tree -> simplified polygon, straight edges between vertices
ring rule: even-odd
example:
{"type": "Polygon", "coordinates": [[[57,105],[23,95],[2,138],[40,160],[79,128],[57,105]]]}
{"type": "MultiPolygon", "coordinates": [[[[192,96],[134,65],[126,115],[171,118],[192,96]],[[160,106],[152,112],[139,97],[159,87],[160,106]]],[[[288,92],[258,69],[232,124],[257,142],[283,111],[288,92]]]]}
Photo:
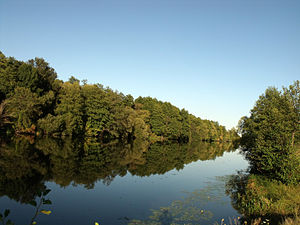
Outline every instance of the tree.
{"type": "Polygon", "coordinates": [[[275,88],[271,87],[266,90],[265,94],[261,95],[250,113],[250,117],[243,117],[240,122],[239,128],[242,136],[241,143],[246,156],[250,163],[251,172],[265,175],[271,178],[280,180],[286,183],[295,183],[300,181],[300,171],[299,146],[297,147],[299,143],[299,80],[288,88],[284,88],[282,93],[275,88]]]}
{"type": "Polygon", "coordinates": [[[63,83],[58,96],[58,103],[55,109],[55,114],[58,120],[63,123],[64,128],[65,128],[62,134],[68,136],[77,135],[83,133],[84,123],[84,100],[81,91],[81,87],[78,82],[72,83],[66,82],[63,83]]]}
{"type": "Polygon", "coordinates": [[[292,140],[291,145],[294,146],[295,140],[296,138],[296,142],[299,142],[300,133],[299,135],[300,129],[299,130],[300,122],[300,93],[299,80],[295,82],[294,83],[294,84],[289,86],[289,88],[283,88],[284,92],[284,96],[289,103],[290,111],[289,117],[292,135],[292,140]]]}
{"type": "Polygon", "coordinates": [[[68,82],[72,84],[77,83],[79,84],[80,82],[81,81],[73,76],[70,77],[68,82]]]}
{"type": "Polygon", "coordinates": [[[188,141],[191,136],[191,123],[190,116],[187,110],[183,109],[180,111],[181,119],[181,127],[180,132],[181,130],[180,138],[184,141],[188,141]]]}
{"type": "Polygon", "coordinates": [[[36,57],[33,61],[33,59],[28,61],[26,64],[28,64],[32,66],[37,75],[38,79],[38,80],[36,83],[36,92],[41,95],[51,90],[53,90],[53,84],[55,81],[57,77],[57,75],[54,69],[50,67],[48,63],[42,58],[38,58],[36,57]]]}
{"type": "Polygon", "coordinates": [[[14,92],[12,96],[6,100],[8,113],[15,119],[13,124],[15,131],[20,133],[25,132],[25,133],[29,132],[30,133],[34,131],[35,127],[35,123],[38,119],[42,112],[41,108],[43,104],[43,99],[36,94],[31,92],[30,89],[22,87],[17,87],[14,92]]]}
{"type": "Polygon", "coordinates": [[[146,98],[140,97],[135,100],[135,104],[136,104],[140,105],[142,110],[146,110],[150,112],[150,116],[149,121],[150,126],[153,133],[159,136],[164,136],[165,125],[164,124],[163,109],[162,111],[161,105],[158,104],[158,100],[150,97],[144,97],[146,98]]]}
{"type": "Polygon", "coordinates": [[[102,134],[104,130],[108,130],[111,117],[109,110],[109,103],[105,97],[105,92],[102,86],[98,85],[89,85],[87,84],[82,87],[82,91],[85,101],[85,105],[86,111],[85,109],[86,122],[85,131],[87,136],[98,136],[102,134]]]}
{"type": "Polygon", "coordinates": [[[11,57],[5,57],[5,55],[0,52],[0,100],[4,98],[8,98],[12,93],[13,95],[15,87],[22,87],[30,89],[33,93],[37,93],[40,97],[41,96],[52,90],[52,85],[56,79],[57,75],[54,69],[50,67],[48,63],[42,58],[37,58],[30,60],[27,62],[18,61],[11,57]]]}
{"type": "Polygon", "coordinates": [[[5,55],[0,52],[0,99],[1,103],[4,99],[8,98],[10,93],[13,93],[14,89],[16,85],[18,67],[22,64],[10,56],[10,58],[5,57],[5,55]]]}
{"type": "Polygon", "coordinates": [[[149,111],[150,115],[149,120],[149,124],[153,133],[158,136],[171,140],[188,141],[190,136],[190,120],[188,112],[184,110],[179,109],[168,102],[163,102],[151,97],[138,97],[135,102],[141,109],[149,111]]]}

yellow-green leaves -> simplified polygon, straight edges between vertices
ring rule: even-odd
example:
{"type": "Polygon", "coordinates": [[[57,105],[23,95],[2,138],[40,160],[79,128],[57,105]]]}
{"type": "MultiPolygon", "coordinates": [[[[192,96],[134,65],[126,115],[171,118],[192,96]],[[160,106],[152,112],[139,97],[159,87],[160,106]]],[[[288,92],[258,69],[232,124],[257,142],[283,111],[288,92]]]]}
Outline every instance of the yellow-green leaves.
{"type": "Polygon", "coordinates": [[[40,211],[42,214],[49,215],[51,214],[51,211],[49,210],[42,210],[40,211]]]}

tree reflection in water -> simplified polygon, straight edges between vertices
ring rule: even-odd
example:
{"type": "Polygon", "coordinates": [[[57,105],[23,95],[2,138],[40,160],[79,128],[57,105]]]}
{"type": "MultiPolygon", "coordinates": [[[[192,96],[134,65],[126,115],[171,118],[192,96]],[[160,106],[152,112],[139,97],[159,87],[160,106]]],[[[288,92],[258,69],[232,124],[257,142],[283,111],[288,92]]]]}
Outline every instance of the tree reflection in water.
{"type": "MultiPolygon", "coordinates": [[[[101,181],[108,186],[113,181],[116,176],[124,176],[128,173],[133,175],[142,177],[157,174],[163,174],[173,169],[182,170],[186,164],[200,160],[209,160],[223,155],[224,151],[229,151],[234,148],[231,143],[208,143],[202,142],[185,144],[173,143],[159,143],[151,144],[148,142],[137,139],[133,142],[127,143],[114,142],[108,143],[100,143],[93,139],[80,140],[43,138],[35,140],[31,138],[21,137],[8,141],[1,141],[0,150],[0,196],[6,196],[20,203],[29,204],[36,200],[41,194],[47,190],[45,182],[49,181],[53,181],[63,187],[71,185],[82,185],[88,189],[93,189],[96,182],[101,181]]],[[[188,220],[188,216],[191,220],[206,219],[211,218],[211,212],[205,211],[202,205],[204,201],[203,197],[209,189],[198,192],[190,193],[188,198],[178,201],[174,201],[172,205],[161,210],[153,211],[153,217],[158,218],[163,221],[173,220],[175,216],[181,220],[188,220]],[[204,211],[199,214],[199,209],[204,211]]]]}

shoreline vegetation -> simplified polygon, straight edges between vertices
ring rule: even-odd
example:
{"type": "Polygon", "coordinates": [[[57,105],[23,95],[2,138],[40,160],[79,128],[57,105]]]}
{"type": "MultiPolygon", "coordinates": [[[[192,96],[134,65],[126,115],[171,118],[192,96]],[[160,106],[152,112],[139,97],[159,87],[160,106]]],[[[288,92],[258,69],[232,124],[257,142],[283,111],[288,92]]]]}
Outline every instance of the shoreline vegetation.
{"type": "Polygon", "coordinates": [[[10,135],[28,135],[62,137],[66,136],[79,137],[96,137],[100,140],[112,140],[116,139],[125,140],[141,139],[151,142],[170,140],[181,142],[187,142],[203,140],[211,142],[215,141],[222,142],[233,141],[239,138],[235,129],[228,130],[217,122],[198,118],[184,109],[180,109],[167,102],[163,102],[151,97],[139,97],[135,99],[130,95],[125,95],[100,84],[88,84],[86,80],[80,81],[73,76],[66,82],[58,79],[55,71],[43,58],[36,58],[25,62],[16,60],[12,57],[7,57],[0,52],[0,132],[10,135]]]}
{"type": "Polygon", "coordinates": [[[299,224],[300,202],[300,122],[300,94],[299,79],[287,88],[285,86],[280,92],[278,89],[271,87],[266,90],[264,94],[260,96],[250,113],[250,117],[243,117],[239,123],[239,132],[241,136],[240,145],[241,150],[250,165],[247,173],[240,173],[232,177],[227,183],[227,193],[231,198],[233,207],[243,214],[249,223],[254,224],[285,224],[294,225],[299,224]]]}

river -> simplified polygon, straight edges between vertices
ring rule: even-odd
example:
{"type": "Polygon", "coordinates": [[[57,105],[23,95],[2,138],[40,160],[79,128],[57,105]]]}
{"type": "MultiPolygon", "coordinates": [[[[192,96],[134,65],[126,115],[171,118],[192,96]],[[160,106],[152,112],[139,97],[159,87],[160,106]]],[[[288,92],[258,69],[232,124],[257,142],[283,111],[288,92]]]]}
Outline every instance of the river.
{"type": "Polygon", "coordinates": [[[88,224],[93,225],[97,222],[104,225],[133,224],[211,224],[240,216],[238,212],[231,206],[231,200],[225,193],[225,184],[229,176],[247,168],[248,164],[238,150],[228,143],[222,144],[200,142],[191,144],[180,144],[176,143],[154,144],[138,141],[131,143],[124,144],[116,142],[112,143],[99,143],[94,140],[48,139],[35,140],[28,138],[22,138],[7,142],[2,142],[0,149],[0,211],[3,215],[5,208],[10,210],[8,217],[15,225],[22,224],[31,224],[31,220],[44,225],[88,224]]]}

